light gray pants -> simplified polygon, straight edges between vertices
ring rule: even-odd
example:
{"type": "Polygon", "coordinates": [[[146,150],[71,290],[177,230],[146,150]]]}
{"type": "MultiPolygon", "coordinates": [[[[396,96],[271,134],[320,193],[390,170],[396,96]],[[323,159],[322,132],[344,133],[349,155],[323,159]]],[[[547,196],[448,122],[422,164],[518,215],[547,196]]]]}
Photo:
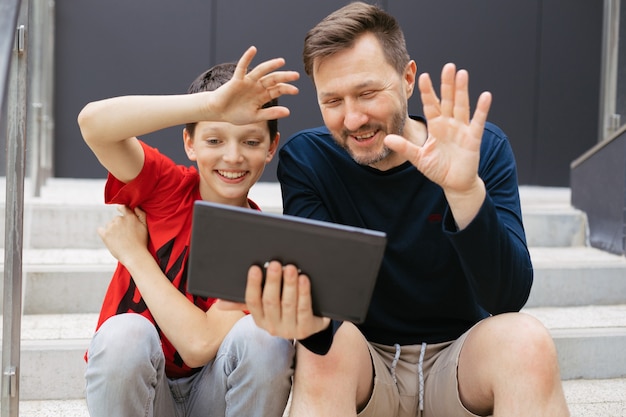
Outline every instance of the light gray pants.
{"type": "Polygon", "coordinates": [[[251,316],[247,316],[238,321],[225,338],[214,360],[193,376],[179,379],[168,379],[165,374],[165,361],[157,331],[152,323],[139,314],[121,314],[110,318],[99,328],[90,345],[86,374],[86,397],[90,415],[112,417],[154,416],[181,417],[227,417],[282,416],[290,392],[293,369],[294,348],[290,341],[273,336],[256,326],[251,316]]]}

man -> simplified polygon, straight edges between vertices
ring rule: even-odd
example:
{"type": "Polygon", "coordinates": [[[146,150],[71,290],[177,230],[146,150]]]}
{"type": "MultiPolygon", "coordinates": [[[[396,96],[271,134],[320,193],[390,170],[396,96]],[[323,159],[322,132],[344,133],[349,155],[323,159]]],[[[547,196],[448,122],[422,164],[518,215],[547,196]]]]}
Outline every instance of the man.
{"type": "Polygon", "coordinates": [[[291,415],[338,416],[569,416],[561,385],[555,346],[543,324],[519,311],[527,300],[532,282],[532,269],[522,222],[514,158],[505,134],[486,120],[492,95],[482,93],[470,121],[467,72],[448,64],[442,70],[441,100],[437,96],[427,73],[418,78],[425,118],[407,116],[407,102],[415,88],[417,66],[408,56],[402,32],[394,18],[376,6],[358,2],[347,5],[327,17],[307,34],[303,53],[305,70],[314,82],[325,127],[302,131],[288,141],[279,154],[278,178],[282,186],[284,213],[385,231],[389,242],[366,321],[359,326],[312,316],[309,279],[291,265],[283,270],[277,261],[267,267],[265,289],[261,292],[262,271],[257,266],[250,269],[246,303],[257,324],[276,335],[299,339],[291,415]]]}

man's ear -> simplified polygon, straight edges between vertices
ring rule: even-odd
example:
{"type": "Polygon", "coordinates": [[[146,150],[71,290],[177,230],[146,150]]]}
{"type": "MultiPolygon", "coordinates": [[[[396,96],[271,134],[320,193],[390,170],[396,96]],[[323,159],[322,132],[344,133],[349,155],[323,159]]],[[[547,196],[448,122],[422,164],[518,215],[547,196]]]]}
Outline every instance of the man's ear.
{"type": "Polygon", "coordinates": [[[414,91],[415,84],[417,75],[417,66],[414,60],[410,60],[405,69],[403,78],[406,85],[406,89],[407,99],[411,97],[414,91]]]}
{"type": "Polygon", "coordinates": [[[189,160],[194,161],[196,161],[196,156],[195,151],[193,146],[194,144],[194,140],[192,136],[186,128],[183,128],[183,136],[184,148],[189,160]]]}
{"type": "Polygon", "coordinates": [[[280,134],[278,131],[275,136],[273,141],[271,141],[267,154],[266,159],[266,163],[269,163],[273,158],[275,154],[278,149],[280,140],[280,134]]]}

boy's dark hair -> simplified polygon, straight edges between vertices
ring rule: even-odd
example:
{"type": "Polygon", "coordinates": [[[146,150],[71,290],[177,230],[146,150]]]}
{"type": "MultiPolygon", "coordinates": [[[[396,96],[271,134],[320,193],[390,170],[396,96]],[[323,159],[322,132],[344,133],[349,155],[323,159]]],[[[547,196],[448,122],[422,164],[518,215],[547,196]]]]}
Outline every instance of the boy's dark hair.
{"type": "MultiPolygon", "coordinates": [[[[191,84],[188,89],[187,93],[192,94],[207,91],[214,91],[232,78],[237,65],[236,63],[222,63],[214,66],[198,76],[191,84]]],[[[273,141],[278,131],[278,123],[276,119],[267,121],[268,125],[270,140],[273,141]]],[[[190,137],[194,135],[196,123],[189,123],[185,125],[190,137]]],[[[278,105],[278,99],[274,99],[262,106],[264,108],[278,105]]]]}
{"type": "Polygon", "coordinates": [[[387,62],[401,75],[410,59],[406,46],[404,35],[396,19],[385,11],[377,6],[361,2],[353,2],[341,8],[329,15],[309,31],[305,37],[303,53],[304,69],[314,82],[313,76],[315,60],[322,59],[352,47],[358,37],[366,33],[372,33],[379,41],[387,62]]]}

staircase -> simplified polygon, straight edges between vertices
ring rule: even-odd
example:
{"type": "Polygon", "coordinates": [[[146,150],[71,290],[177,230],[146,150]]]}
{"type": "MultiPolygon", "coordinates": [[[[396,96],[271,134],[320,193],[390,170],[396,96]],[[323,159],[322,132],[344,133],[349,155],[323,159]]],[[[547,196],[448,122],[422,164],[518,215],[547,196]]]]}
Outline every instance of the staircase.
{"type": "MultiPolygon", "coordinates": [[[[102,204],[104,180],[50,179],[38,198],[28,198],[25,206],[23,271],[24,275],[20,393],[20,417],[62,416],[88,416],[84,399],[83,356],[95,327],[98,309],[116,263],[97,236],[96,229],[116,214],[115,208],[102,204]]],[[[626,258],[599,251],[586,245],[586,215],[570,206],[568,188],[522,187],[521,192],[525,226],[535,270],[535,282],[525,312],[539,318],[550,330],[556,342],[566,394],[573,416],[626,416],[626,258]]],[[[281,213],[280,193],[276,184],[261,183],[252,188],[251,197],[266,211],[281,213]]]]}

